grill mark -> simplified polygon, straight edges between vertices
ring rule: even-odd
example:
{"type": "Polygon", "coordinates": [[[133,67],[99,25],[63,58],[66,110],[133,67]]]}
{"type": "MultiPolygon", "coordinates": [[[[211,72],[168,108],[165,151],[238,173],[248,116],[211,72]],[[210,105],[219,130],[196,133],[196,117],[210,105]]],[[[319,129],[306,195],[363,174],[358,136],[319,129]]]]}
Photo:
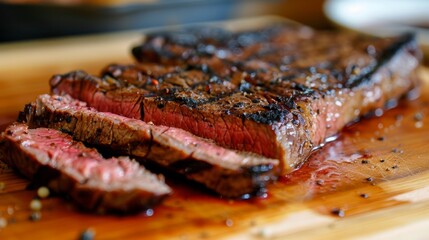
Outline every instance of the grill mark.
{"type": "Polygon", "coordinates": [[[411,43],[415,37],[415,34],[411,33],[408,33],[403,35],[396,41],[385,49],[384,50],[375,65],[369,66],[369,69],[362,74],[355,77],[349,78],[346,83],[346,87],[354,88],[368,81],[374,73],[388,62],[395,55],[405,47],[411,43]]]}
{"type": "Polygon", "coordinates": [[[189,175],[200,173],[206,171],[207,171],[213,168],[213,165],[209,164],[205,162],[197,161],[193,159],[192,158],[192,153],[187,159],[179,160],[176,161],[168,165],[169,168],[173,169],[173,170],[182,174],[189,175]]]}

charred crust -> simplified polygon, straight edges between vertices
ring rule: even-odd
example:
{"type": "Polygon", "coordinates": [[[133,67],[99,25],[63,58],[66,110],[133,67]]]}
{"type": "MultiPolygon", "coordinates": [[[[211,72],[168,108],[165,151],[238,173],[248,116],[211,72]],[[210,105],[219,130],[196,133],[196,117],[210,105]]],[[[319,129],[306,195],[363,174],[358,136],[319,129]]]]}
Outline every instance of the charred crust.
{"type": "Polygon", "coordinates": [[[34,189],[40,186],[49,186],[50,181],[53,181],[61,176],[61,174],[59,171],[52,168],[48,166],[40,165],[37,169],[32,178],[32,180],[29,186],[26,186],[32,189],[34,189]]]}
{"type": "Polygon", "coordinates": [[[65,115],[65,120],[67,123],[71,123],[73,119],[74,118],[70,115],[65,115]]]}
{"type": "Polygon", "coordinates": [[[32,113],[33,109],[33,105],[31,104],[26,104],[23,111],[20,111],[18,115],[17,122],[26,123],[28,121],[27,116],[28,116],[32,113]]]}
{"type": "Polygon", "coordinates": [[[296,83],[297,82],[292,82],[291,87],[293,89],[297,90],[301,93],[305,95],[309,96],[315,93],[315,89],[314,91],[313,89],[302,84],[296,83]]]}
{"type": "Polygon", "coordinates": [[[26,115],[27,117],[27,115],[25,111],[26,110],[22,111],[21,111],[18,113],[17,122],[24,123],[28,122],[27,121],[26,115]]]}
{"type": "Polygon", "coordinates": [[[255,113],[243,113],[242,116],[245,119],[249,119],[259,123],[268,124],[270,125],[274,123],[279,121],[281,122],[288,121],[291,116],[291,112],[285,109],[275,108],[269,109],[268,105],[267,108],[268,108],[266,111],[262,111],[255,113]]]}
{"type": "Polygon", "coordinates": [[[351,77],[346,81],[345,86],[351,88],[359,86],[359,85],[369,81],[371,77],[377,70],[383,66],[395,56],[398,52],[403,51],[406,46],[410,44],[415,44],[416,40],[415,38],[415,34],[411,33],[406,33],[396,39],[393,43],[389,45],[382,51],[380,55],[377,59],[376,63],[372,64],[361,70],[361,74],[356,75],[351,77]]]}
{"type": "Polygon", "coordinates": [[[62,132],[67,134],[73,136],[73,131],[70,130],[65,128],[60,128],[59,130],[62,132]]]}
{"type": "Polygon", "coordinates": [[[179,160],[172,163],[168,165],[169,168],[175,171],[186,175],[189,174],[194,174],[212,169],[213,167],[214,166],[206,162],[199,161],[192,159],[182,159],[184,160],[179,160]]]}

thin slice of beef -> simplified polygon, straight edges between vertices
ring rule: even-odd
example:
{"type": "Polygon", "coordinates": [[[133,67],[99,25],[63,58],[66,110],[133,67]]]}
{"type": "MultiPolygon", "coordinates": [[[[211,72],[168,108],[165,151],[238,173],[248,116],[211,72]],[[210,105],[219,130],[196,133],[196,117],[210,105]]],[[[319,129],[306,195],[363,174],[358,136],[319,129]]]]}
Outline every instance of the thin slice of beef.
{"type": "Polygon", "coordinates": [[[222,37],[211,39],[195,30],[177,35],[167,33],[150,35],[145,43],[135,49],[134,54],[141,63],[133,65],[111,65],[105,68],[101,77],[88,76],[84,71],[54,76],[51,80],[51,91],[56,94],[68,94],[101,111],[111,112],[157,124],[180,128],[202,137],[212,139],[219,145],[245,151],[250,151],[271,158],[279,159],[283,173],[292,171],[301,165],[313,149],[335,134],[347,124],[360,117],[391,104],[419,85],[416,72],[419,64],[420,52],[412,34],[391,38],[375,38],[343,33],[317,32],[305,27],[290,26],[286,25],[259,31],[226,34],[222,37]],[[212,54],[201,54],[200,49],[211,49],[212,54]],[[195,40],[182,41],[184,37],[195,40]]]}
{"type": "Polygon", "coordinates": [[[87,210],[101,212],[134,213],[154,206],[172,192],[164,182],[162,177],[153,174],[143,168],[135,161],[125,157],[105,159],[94,149],[85,147],[82,143],[74,141],[70,136],[57,130],[44,128],[28,129],[27,125],[20,123],[16,123],[9,126],[1,135],[0,148],[0,156],[1,160],[14,168],[37,185],[46,185],[55,192],[68,195],[72,200],[82,208],[87,210]]]}
{"type": "Polygon", "coordinates": [[[219,147],[211,141],[197,137],[190,133],[180,129],[149,124],[139,120],[127,118],[111,113],[99,112],[92,108],[87,107],[85,103],[66,97],[41,95],[34,104],[29,104],[21,115],[21,120],[25,121],[32,127],[45,127],[54,128],[73,135],[74,139],[98,146],[110,149],[119,153],[133,156],[156,163],[181,174],[187,178],[202,184],[225,197],[239,197],[246,194],[254,194],[263,189],[267,183],[276,179],[279,173],[278,160],[270,159],[250,153],[239,152],[219,147]]]}

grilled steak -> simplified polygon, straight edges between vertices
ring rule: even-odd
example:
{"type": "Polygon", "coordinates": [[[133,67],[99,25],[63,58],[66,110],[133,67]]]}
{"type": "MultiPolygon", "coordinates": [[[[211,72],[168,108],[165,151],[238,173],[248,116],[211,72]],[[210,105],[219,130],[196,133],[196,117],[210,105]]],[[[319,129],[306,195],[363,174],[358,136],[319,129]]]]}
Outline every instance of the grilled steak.
{"type": "Polygon", "coordinates": [[[270,158],[279,158],[283,174],[289,172],[300,166],[313,149],[335,134],[349,122],[393,102],[418,85],[416,74],[420,54],[413,36],[407,35],[394,38],[372,38],[342,33],[316,32],[306,27],[283,25],[259,31],[234,33],[219,30],[194,30],[150,35],[144,44],[133,49],[133,53],[141,63],[133,65],[109,65],[100,78],[77,72],[54,76],[51,80],[51,91],[56,94],[68,94],[101,111],[111,112],[153,123],[185,129],[201,137],[212,139],[218,144],[235,149],[254,152],[270,158]],[[217,31],[217,34],[206,34],[217,31]]]}
{"type": "Polygon", "coordinates": [[[99,112],[92,108],[86,107],[85,103],[74,100],[67,96],[61,97],[57,96],[41,95],[35,103],[27,105],[20,118],[28,123],[30,127],[47,127],[57,129],[70,134],[77,140],[101,147],[105,147],[118,153],[130,155],[156,163],[184,175],[188,179],[201,183],[225,197],[239,197],[246,194],[251,194],[263,189],[266,183],[276,179],[279,173],[278,160],[264,158],[255,154],[238,152],[220,147],[208,140],[197,137],[186,131],[180,129],[149,124],[140,120],[132,119],[109,113],[99,112]]]}
{"type": "Polygon", "coordinates": [[[110,211],[123,213],[132,212],[149,208],[160,201],[171,192],[170,188],[164,183],[163,179],[147,171],[136,162],[124,157],[105,159],[94,149],[87,148],[82,143],[76,142],[68,135],[56,130],[44,128],[28,129],[28,125],[17,123],[8,127],[2,134],[0,144],[0,153],[1,160],[19,171],[23,175],[39,184],[47,185],[56,192],[69,195],[79,206],[85,209],[101,212],[110,211]]]}

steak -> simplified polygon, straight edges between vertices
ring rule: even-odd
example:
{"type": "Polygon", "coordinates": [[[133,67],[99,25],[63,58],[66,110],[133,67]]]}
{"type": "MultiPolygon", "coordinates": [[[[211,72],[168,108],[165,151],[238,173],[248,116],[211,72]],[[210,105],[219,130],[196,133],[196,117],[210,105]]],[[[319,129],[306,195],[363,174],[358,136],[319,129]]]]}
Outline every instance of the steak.
{"type": "Polygon", "coordinates": [[[256,31],[234,33],[218,29],[195,29],[149,35],[144,43],[133,49],[133,54],[140,63],[128,65],[108,65],[99,78],[79,71],[55,76],[51,79],[51,91],[56,94],[68,94],[101,111],[110,112],[156,124],[184,129],[198,136],[214,140],[219,145],[239,150],[252,152],[280,160],[282,173],[288,173],[301,165],[313,150],[335,135],[347,124],[376,110],[392,106],[401,97],[418,86],[416,71],[421,55],[413,35],[406,35],[390,38],[376,38],[344,33],[320,32],[297,25],[280,25],[256,31]]]}
{"type": "Polygon", "coordinates": [[[67,96],[58,96],[40,95],[35,103],[27,105],[24,111],[20,116],[20,120],[25,121],[31,127],[47,127],[57,129],[70,134],[74,139],[121,154],[130,155],[150,163],[155,163],[183,175],[187,178],[202,184],[225,197],[240,197],[244,195],[260,192],[268,182],[275,180],[279,173],[278,160],[270,159],[250,153],[239,152],[219,147],[211,141],[196,136],[184,130],[170,127],[160,126],[106,112],[99,112],[92,108],[87,107],[85,103],[72,99],[67,96]]]}
{"type": "Polygon", "coordinates": [[[165,184],[163,178],[147,171],[136,162],[126,157],[105,159],[94,149],[85,147],[82,143],[74,141],[70,136],[57,130],[44,128],[28,129],[27,125],[20,123],[16,123],[9,126],[1,136],[0,146],[1,160],[17,170],[38,185],[46,185],[55,192],[68,195],[74,202],[84,209],[93,211],[127,213],[149,208],[159,202],[171,192],[170,188],[165,184]]]}

